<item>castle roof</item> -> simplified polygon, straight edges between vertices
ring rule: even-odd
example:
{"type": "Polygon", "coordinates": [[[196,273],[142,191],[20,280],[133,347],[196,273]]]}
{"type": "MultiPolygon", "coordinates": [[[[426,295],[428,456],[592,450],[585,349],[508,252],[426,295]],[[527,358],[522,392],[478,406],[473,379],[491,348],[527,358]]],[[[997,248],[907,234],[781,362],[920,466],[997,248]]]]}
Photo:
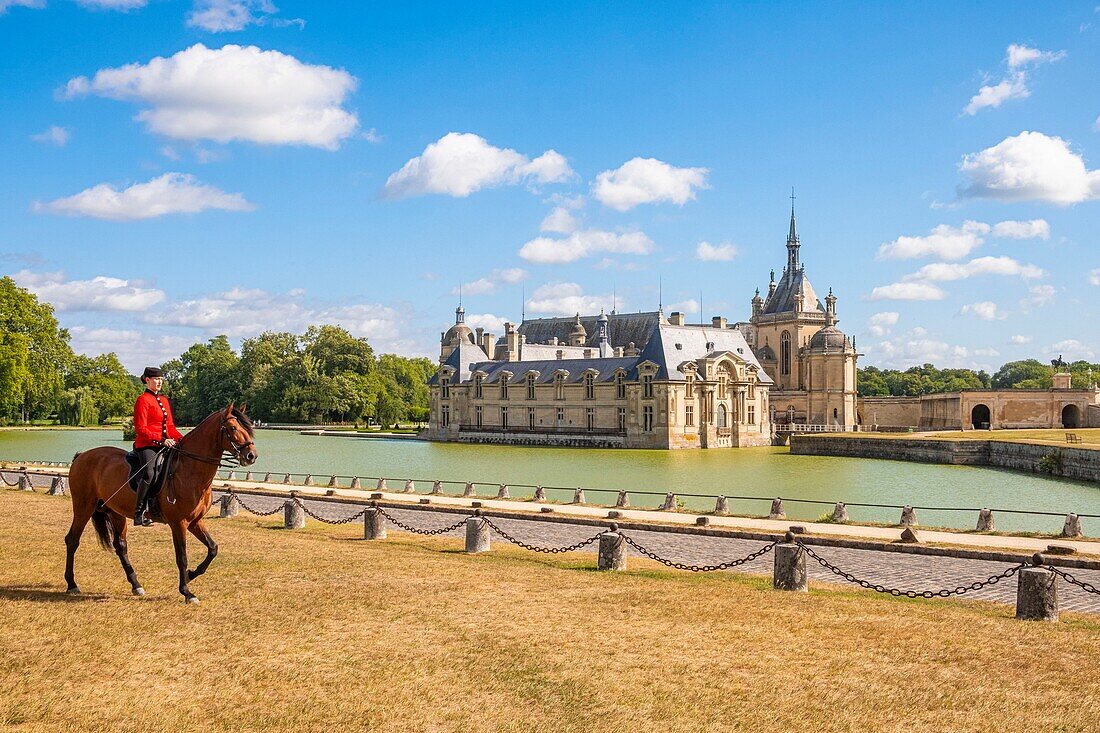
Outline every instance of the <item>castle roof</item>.
{"type": "MultiPolygon", "coordinates": [[[[639,350],[644,347],[659,320],[659,312],[645,312],[629,314],[618,314],[614,313],[607,315],[609,340],[612,345],[625,347],[632,341],[639,350]]],[[[557,337],[559,344],[569,344],[569,338],[578,320],[574,317],[526,319],[518,328],[520,334],[526,337],[527,344],[545,344],[557,337]]],[[[580,322],[586,333],[585,346],[598,347],[600,334],[599,323],[600,315],[580,316],[580,322]]]]}

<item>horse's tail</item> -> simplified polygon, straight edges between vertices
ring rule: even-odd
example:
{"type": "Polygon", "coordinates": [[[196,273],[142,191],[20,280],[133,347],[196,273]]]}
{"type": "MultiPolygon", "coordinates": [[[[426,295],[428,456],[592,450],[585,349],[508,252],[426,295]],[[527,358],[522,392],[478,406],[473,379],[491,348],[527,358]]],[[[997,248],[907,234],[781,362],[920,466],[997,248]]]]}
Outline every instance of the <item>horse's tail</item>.
{"type": "Polygon", "coordinates": [[[100,545],[105,550],[111,550],[113,546],[114,536],[113,528],[111,524],[104,504],[101,501],[94,511],[91,519],[100,545]]]}

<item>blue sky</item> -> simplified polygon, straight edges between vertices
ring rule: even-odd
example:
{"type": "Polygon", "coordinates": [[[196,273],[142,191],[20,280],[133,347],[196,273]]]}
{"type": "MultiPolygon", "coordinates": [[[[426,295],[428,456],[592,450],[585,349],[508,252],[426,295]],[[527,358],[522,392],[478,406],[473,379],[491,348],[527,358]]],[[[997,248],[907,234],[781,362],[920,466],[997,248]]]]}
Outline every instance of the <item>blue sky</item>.
{"type": "Polygon", "coordinates": [[[986,368],[1025,357],[1100,358],[1100,256],[1096,249],[1100,181],[1100,9],[1092,3],[778,4],[561,3],[543,6],[211,0],[0,0],[0,270],[55,304],[79,351],[117,351],[131,370],[175,356],[189,344],[223,332],[238,340],[266,329],[301,331],[312,322],[339,322],[383,351],[436,355],[439,332],[451,325],[460,281],[468,319],[500,333],[500,322],[529,315],[559,315],[611,306],[613,294],[621,311],[665,308],[746,320],[753,292],[784,264],[791,186],[796,188],[803,261],[819,294],[835,289],[842,328],[857,337],[864,364],[903,367],[918,363],[986,368]]]}

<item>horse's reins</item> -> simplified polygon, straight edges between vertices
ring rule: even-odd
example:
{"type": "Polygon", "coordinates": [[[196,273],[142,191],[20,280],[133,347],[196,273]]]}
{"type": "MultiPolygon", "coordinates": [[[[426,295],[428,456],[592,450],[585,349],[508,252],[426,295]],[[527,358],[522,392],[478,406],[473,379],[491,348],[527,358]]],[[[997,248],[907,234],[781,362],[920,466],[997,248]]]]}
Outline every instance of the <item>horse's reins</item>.
{"type": "MultiPolygon", "coordinates": [[[[166,446],[159,449],[153,457],[149,459],[138,468],[136,475],[141,473],[151,461],[155,461],[167,448],[166,446]]],[[[123,488],[129,484],[130,480],[129,474],[126,479],[103,503],[107,504],[123,488]]]]}

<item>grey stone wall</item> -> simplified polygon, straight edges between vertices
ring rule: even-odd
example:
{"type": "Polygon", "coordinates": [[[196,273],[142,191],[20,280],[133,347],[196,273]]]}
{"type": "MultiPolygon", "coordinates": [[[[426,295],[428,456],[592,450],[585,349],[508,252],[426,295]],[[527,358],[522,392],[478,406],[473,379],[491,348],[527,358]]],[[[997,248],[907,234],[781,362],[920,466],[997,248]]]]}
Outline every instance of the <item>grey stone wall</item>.
{"type": "Polygon", "coordinates": [[[987,440],[967,440],[957,441],[918,439],[894,439],[800,434],[791,436],[791,453],[798,455],[816,455],[873,458],[960,465],[990,466],[1052,475],[1100,483],[1100,450],[987,440]]]}

